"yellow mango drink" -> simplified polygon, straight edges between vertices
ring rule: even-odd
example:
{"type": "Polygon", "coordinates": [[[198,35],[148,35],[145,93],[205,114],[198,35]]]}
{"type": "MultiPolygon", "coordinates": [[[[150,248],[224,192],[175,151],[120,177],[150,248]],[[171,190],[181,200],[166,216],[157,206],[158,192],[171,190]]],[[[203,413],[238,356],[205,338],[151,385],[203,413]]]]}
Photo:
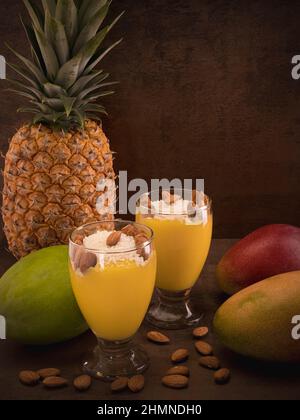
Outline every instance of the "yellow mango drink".
{"type": "MultiPolygon", "coordinates": [[[[196,282],[206,260],[211,241],[212,231],[212,216],[209,216],[206,224],[187,224],[180,220],[174,220],[150,218],[144,219],[144,223],[156,232],[156,247],[158,251],[158,267],[156,285],[161,289],[172,291],[180,291],[190,289],[196,282]]],[[[140,217],[136,217],[139,221],[140,217]]]]}
{"type": "Polygon", "coordinates": [[[158,302],[152,306],[147,317],[148,321],[162,328],[180,328],[197,324],[201,316],[193,312],[189,299],[190,291],[199,277],[207,257],[211,243],[213,220],[210,201],[202,192],[178,195],[173,195],[163,190],[161,199],[150,200],[151,194],[146,197],[142,197],[136,215],[137,221],[151,228],[154,232],[158,263],[156,281],[156,286],[158,290],[158,302]],[[145,212],[145,202],[147,208],[145,212]]]}
{"type": "Polygon", "coordinates": [[[98,345],[91,359],[85,362],[84,370],[95,377],[107,379],[112,379],[117,376],[132,375],[144,370],[148,364],[148,359],[145,353],[140,349],[132,347],[131,340],[142,323],[148,308],[154,288],[156,272],[156,255],[153,245],[152,230],[131,222],[118,221],[112,222],[102,222],[90,224],[76,230],[71,237],[70,246],[70,274],[73,291],[82,313],[91,329],[98,340],[98,345]]]}
{"type": "Polygon", "coordinates": [[[104,270],[97,266],[88,271],[84,276],[80,276],[71,267],[71,278],[73,290],[80,308],[87,322],[91,329],[97,337],[101,337],[107,340],[123,340],[134,335],[140,326],[148,308],[153,291],[155,275],[155,260],[153,256],[147,264],[139,266],[133,261],[124,261],[114,265],[114,263],[107,265],[104,270]],[[127,309],[133,307],[135,311],[127,309]]]}

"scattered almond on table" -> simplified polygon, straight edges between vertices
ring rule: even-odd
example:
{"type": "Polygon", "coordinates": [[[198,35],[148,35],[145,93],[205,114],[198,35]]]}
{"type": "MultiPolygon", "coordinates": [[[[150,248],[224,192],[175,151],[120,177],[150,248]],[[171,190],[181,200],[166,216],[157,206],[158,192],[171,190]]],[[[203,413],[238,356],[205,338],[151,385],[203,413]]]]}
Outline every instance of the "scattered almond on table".
{"type": "Polygon", "coordinates": [[[160,332],[156,331],[149,331],[147,334],[147,338],[148,340],[158,344],[166,344],[170,343],[170,338],[164,334],[160,332]]]}
{"type": "Polygon", "coordinates": [[[140,375],[135,375],[129,378],[125,377],[119,377],[117,378],[111,383],[110,388],[112,392],[120,392],[128,388],[131,392],[135,393],[140,392],[144,387],[145,383],[145,379],[143,375],[139,374],[140,375]]]}
{"type": "Polygon", "coordinates": [[[193,336],[196,338],[202,338],[207,335],[209,330],[208,329],[208,328],[204,326],[205,327],[198,327],[193,330],[193,336]]]}
{"type": "Polygon", "coordinates": [[[122,391],[128,387],[128,378],[126,377],[118,377],[111,383],[110,387],[112,392],[118,392],[122,391]]]}
{"type": "Polygon", "coordinates": [[[128,387],[133,393],[140,392],[144,387],[145,381],[144,376],[140,374],[141,375],[136,375],[132,377],[128,380],[128,387]]]}
{"type": "Polygon", "coordinates": [[[32,386],[36,385],[39,383],[40,377],[38,373],[34,371],[28,370],[24,370],[19,373],[19,379],[21,383],[25,385],[32,386]]]}
{"type": "Polygon", "coordinates": [[[46,377],[43,381],[43,385],[47,388],[49,388],[54,389],[63,387],[68,385],[68,380],[62,377],[58,376],[48,376],[50,377],[46,377]]]}
{"type": "Polygon", "coordinates": [[[214,373],[214,378],[216,383],[219,384],[223,384],[227,383],[230,379],[230,373],[229,369],[225,368],[222,368],[218,370],[214,373]]]}
{"type": "MultiPolygon", "coordinates": [[[[231,375],[230,370],[221,366],[220,360],[215,356],[213,356],[213,348],[211,344],[201,339],[207,335],[209,331],[207,327],[202,326],[194,329],[192,332],[193,337],[197,339],[194,343],[196,351],[201,354],[199,361],[199,365],[203,367],[214,371],[213,376],[215,383],[221,385],[229,382],[231,375]]],[[[166,372],[161,381],[162,385],[172,389],[183,389],[189,386],[189,382],[190,370],[188,366],[179,363],[186,361],[189,357],[189,350],[185,348],[179,348],[170,355],[171,360],[175,365],[171,366],[166,372]]],[[[19,374],[19,379],[22,384],[29,386],[33,386],[42,383],[46,388],[53,389],[61,388],[68,385],[68,380],[61,376],[61,371],[57,368],[44,368],[36,371],[30,370],[22,370],[19,374]]],[[[127,389],[135,393],[142,391],[145,384],[145,379],[143,375],[139,374],[131,377],[117,377],[110,385],[111,392],[120,392],[127,389]]],[[[73,383],[73,387],[78,391],[86,391],[91,387],[92,379],[89,375],[82,374],[74,378],[73,383]]],[[[166,334],[154,330],[147,332],[146,336],[148,340],[156,344],[169,344],[171,340],[166,334]]],[[[125,230],[126,234],[136,235],[129,224],[125,230]]]]}
{"type": "MultiPolygon", "coordinates": [[[[57,368],[44,368],[36,371],[28,370],[24,370],[20,371],[19,376],[20,382],[25,385],[37,385],[42,383],[45,388],[54,389],[60,388],[68,385],[69,381],[65,378],[61,376],[61,371],[57,368]]],[[[80,375],[74,379],[73,384],[74,388],[80,391],[85,391],[89,389],[92,382],[92,378],[88,375],[80,375]]]]}
{"type": "Polygon", "coordinates": [[[90,387],[92,383],[92,380],[90,376],[88,375],[81,375],[77,377],[76,377],[73,382],[73,385],[75,389],[82,392],[83,391],[87,391],[90,387]]]}
{"type": "Polygon", "coordinates": [[[187,366],[183,365],[177,365],[179,366],[174,366],[169,369],[166,373],[166,376],[171,375],[182,375],[188,377],[189,377],[190,373],[189,369],[187,366]]]}
{"type": "Polygon", "coordinates": [[[198,327],[194,329],[192,333],[194,337],[198,339],[195,343],[195,348],[202,356],[199,361],[199,365],[205,368],[215,370],[214,375],[214,379],[217,384],[223,384],[227,383],[230,379],[230,370],[226,368],[221,368],[220,362],[218,358],[214,356],[212,356],[213,352],[213,347],[208,343],[199,339],[205,337],[208,333],[208,328],[204,326],[201,327],[198,327]]]}
{"type": "Polygon", "coordinates": [[[211,345],[208,343],[204,341],[200,341],[200,340],[195,342],[195,347],[198,352],[202,355],[207,356],[212,354],[213,353],[213,349],[211,345]]]}
{"type": "Polygon", "coordinates": [[[220,368],[220,362],[218,358],[214,356],[204,356],[200,358],[199,363],[200,365],[209,369],[216,370],[220,368]]]}
{"type": "Polygon", "coordinates": [[[187,349],[181,348],[179,349],[178,349],[171,354],[171,361],[175,363],[179,363],[185,361],[189,356],[189,352],[187,349]]]}

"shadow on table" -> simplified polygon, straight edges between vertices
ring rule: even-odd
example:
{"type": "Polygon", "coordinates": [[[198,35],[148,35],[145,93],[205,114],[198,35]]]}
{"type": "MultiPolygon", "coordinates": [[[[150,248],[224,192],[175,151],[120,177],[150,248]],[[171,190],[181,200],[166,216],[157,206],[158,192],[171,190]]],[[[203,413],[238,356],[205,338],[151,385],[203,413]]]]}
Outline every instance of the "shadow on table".
{"type": "Polygon", "coordinates": [[[222,357],[226,360],[227,364],[233,366],[237,369],[242,370],[246,375],[253,374],[277,378],[283,378],[287,377],[291,379],[294,377],[299,379],[300,373],[300,363],[288,363],[270,362],[253,359],[252,358],[240,355],[228,349],[224,348],[222,350],[222,357]]]}

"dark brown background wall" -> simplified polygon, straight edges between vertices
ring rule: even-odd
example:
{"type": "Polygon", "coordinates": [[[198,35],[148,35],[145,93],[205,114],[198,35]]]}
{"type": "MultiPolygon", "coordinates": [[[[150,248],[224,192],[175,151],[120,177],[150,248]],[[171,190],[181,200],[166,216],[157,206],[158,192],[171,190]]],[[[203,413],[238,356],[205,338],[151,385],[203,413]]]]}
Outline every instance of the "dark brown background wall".
{"type": "MultiPolygon", "coordinates": [[[[103,64],[121,84],[116,95],[106,101],[111,117],[103,123],[117,154],[116,169],[128,169],[129,177],[160,178],[205,178],[207,192],[213,197],[215,214],[215,237],[238,237],[263,224],[277,222],[300,224],[300,83],[291,79],[291,57],[300,53],[300,2],[289,0],[114,0],[111,12],[111,17],[126,8],[126,14],[111,35],[111,40],[124,36],[124,42],[103,64]]],[[[0,1],[0,53],[11,58],[3,42],[7,42],[23,52],[26,44],[18,16],[24,9],[20,0],[0,1]]],[[[1,91],[0,108],[0,148],[5,153],[8,140],[25,116],[16,115],[17,99],[1,91]]]]}

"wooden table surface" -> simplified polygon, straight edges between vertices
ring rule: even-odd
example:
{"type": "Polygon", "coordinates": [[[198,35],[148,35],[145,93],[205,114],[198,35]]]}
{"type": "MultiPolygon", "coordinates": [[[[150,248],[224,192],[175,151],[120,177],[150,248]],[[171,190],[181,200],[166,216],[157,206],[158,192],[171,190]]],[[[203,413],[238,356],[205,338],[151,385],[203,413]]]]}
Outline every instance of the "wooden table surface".
{"type": "MultiPolygon", "coordinates": [[[[75,339],[68,342],[43,348],[21,346],[9,340],[0,341],[0,400],[15,399],[79,399],[114,400],[131,399],[176,400],[180,399],[201,400],[226,399],[300,399],[300,366],[277,365],[258,362],[235,354],[221,346],[211,332],[207,340],[213,344],[215,353],[220,359],[224,367],[229,367],[232,373],[232,378],[229,384],[221,386],[214,383],[211,371],[202,368],[197,364],[199,356],[194,349],[190,330],[168,332],[172,340],[170,345],[160,347],[145,340],[145,334],[149,329],[148,325],[143,325],[137,335],[137,341],[141,343],[148,352],[151,362],[149,369],[145,374],[146,382],[144,390],[137,395],[126,391],[112,395],[108,384],[100,381],[94,381],[90,390],[85,393],[77,393],[72,386],[57,390],[46,390],[40,385],[32,388],[21,385],[18,380],[18,372],[23,369],[38,369],[42,367],[59,367],[65,377],[72,379],[79,371],[80,362],[84,355],[95,343],[93,335],[89,332],[75,339]],[[170,367],[169,357],[172,351],[180,347],[190,348],[190,358],[188,362],[191,372],[189,387],[183,390],[173,390],[163,387],[160,382],[162,374],[170,367]]],[[[200,280],[194,289],[193,294],[197,299],[197,303],[206,313],[204,324],[210,327],[213,314],[224,298],[217,288],[214,276],[215,266],[219,259],[234,241],[222,239],[213,241],[210,254],[200,280]]],[[[3,249],[0,256],[0,275],[4,272],[15,260],[3,249]]]]}

